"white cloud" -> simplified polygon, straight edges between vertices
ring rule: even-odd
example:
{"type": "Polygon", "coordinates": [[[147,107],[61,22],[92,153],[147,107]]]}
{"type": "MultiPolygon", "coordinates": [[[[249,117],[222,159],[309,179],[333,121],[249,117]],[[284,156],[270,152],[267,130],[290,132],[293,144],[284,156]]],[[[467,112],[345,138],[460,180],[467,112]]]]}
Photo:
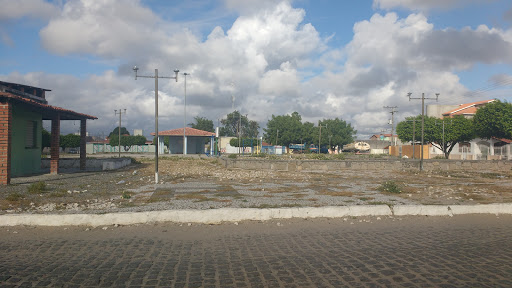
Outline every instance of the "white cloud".
{"type": "Polygon", "coordinates": [[[0,0],[0,21],[18,19],[18,18],[27,17],[46,20],[59,13],[59,8],[43,0],[0,0]]]}
{"type": "Polygon", "coordinates": [[[422,11],[434,9],[451,9],[458,6],[466,5],[474,3],[487,3],[497,1],[495,0],[374,0],[373,5],[374,9],[378,9],[389,10],[396,8],[403,8],[408,9],[414,11],[422,11]]]}
{"type": "MultiPolygon", "coordinates": [[[[171,75],[174,67],[191,74],[187,81],[187,123],[192,122],[194,115],[218,120],[231,112],[231,94],[236,97],[234,108],[256,120],[264,127],[270,115],[283,115],[298,111],[304,120],[317,123],[318,119],[339,117],[353,124],[360,134],[370,135],[388,127],[387,122],[389,114],[382,106],[400,106],[398,118],[412,111],[421,112],[420,101],[407,101],[406,94],[411,91],[416,98],[423,94],[441,93],[441,98],[463,102],[466,88],[462,86],[456,73],[461,70],[470,68],[477,63],[491,64],[512,62],[512,31],[481,26],[477,28],[437,30],[423,13],[415,13],[401,19],[395,13],[375,14],[370,19],[354,24],[354,37],[346,47],[329,48],[312,24],[304,23],[305,10],[291,7],[290,1],[262,1],[246,2],[226,0],[225,5],[242,13],[229,28],[216,27],[205,37],[179,28],[178,23],[166,22],[137,0],[71,0],[65,4],[61,15],[52,19],[40,33],[44,47],[55,54],[84,54],[120,63],[119,72],[109,71],[82,79],[69,76],[31,73],[24,75],[7,74],[6,81],[18,82],[53,89],[49,97],[51,104],[98,116],[89,127],[107,133],[115,127],[117,119],[113,113],[114,109],[127,109],[126,123],[128,127],[144,129],[147,133],[153,132],[154,118],[154,82],[149,79],[134,80],[130,67],[137,63],[141,75],[151,75],[156,67],[161,75],[171,75]]],[[[167,79],[160,80],[160,130],[182,127],[183,123],[183,77],[177,82],[167,79]]],[[[374,1],[381,6],[400,2],[374,1]]],[[[409,5],[419,2],[402,2],[409,5]]]]}

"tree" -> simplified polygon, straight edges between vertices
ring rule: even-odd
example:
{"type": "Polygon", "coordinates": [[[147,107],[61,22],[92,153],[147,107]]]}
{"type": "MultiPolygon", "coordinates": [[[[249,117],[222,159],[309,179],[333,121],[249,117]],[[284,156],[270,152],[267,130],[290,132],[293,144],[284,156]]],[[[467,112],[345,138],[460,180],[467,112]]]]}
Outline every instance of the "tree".
{"type": "Polygon", "coordinates": [[[272,119],[267,122],[267,127],[263,129],[264,132],[263,137],[265,141],[271,143],[275,145],[282,145],[287,146],[291,143],[301,143],[301,139],[303,136],[303,129],[301,120],[301,116],[296,112],[294,112],[290,115],[277,115],[279,116],[272,115],[272,119]]]}
{"type": "MultiPolygon", "coordinates": [[[[140,135],[134,136],[130,136],[122,135],[121,138],[120,145],[124,147],[125,151],[129,150],[131,146],[136,145],[144,145],[146,141],[147,140],[145,136],[140,135]]],[[[113,135],[113,136],[109,138],[109,145],[114,146],[118,146],[119,144],[119,139],[118,135],[113,135]]]]}
{"type": "Polygon", "coordinates": [[[512,104],[495,100],[495,101],[487,104],[483,107],[478,109],[473,119],[476,135],[481,138],[489,139],[492,137],[510,139],[512,139],[512,104]]]}
{"type": "MultiPolygon", "coordinates": [[[[329,149],[336,146],[341,147],[354,141],[354,137],[357,132],[358,131],[354,130],[350,123],[338,118],[333,119],[329,119],[321,121],[319,125],[322,125],[321,138],[321,146],[328,146],[330,141],[331,148],[330,146],[329,149]],[[331,139],[328,138],[332,135],[331,139]]],[[[319,128],[316,129],[319,130],[319,128]]],[[[318,139],[318,137],[315,138],[318,139]]]]}
{"type": "Polygon", "coordinates": [[[220,135],[224,136],[233,137],[238,137],[239,123],[241,122],[240,127],[241,125],[240,137],[249,137],[254,138],[258,136],[259,124],[255,121],[251,121],[245,116],[240,114],[240,112],[235,110],[235,111],[227,115],[226,119],[221,119],[220,123],[224,126],[220,128],[220,135]]]}
{"type": "Polygon", "coordinates": [[[45,129],[43,127],[42,132],[42,142],[41,149],[45,148],[46,147],[50,147],[51,145],[51,133],[45,129]]]}
{"type": "MultiPolygon", "coordinates": [[[[275,143],[277,138],[277,144],[287,146],[292,143],[306,143],[318,145],[319,135],[319,127],[310,122],[302,123],[300,113],[294,112],[290,115],[280,115],[278,116],[272,115],[272,119],[267,122],[267,128],[264,129],[264,140],[271,143],[275,143]],[[279,130],[279,136],[277,137],[277,130],[279,130]]],[[[331,146],[341,146],[353,142],[353,138],[357,131],[344,121],[338,118],[333,119],[329,119],[319,122],[322,127],[321,140],[320,138],[321,146],[327,146],[329,143],[329,136],[332,135],[331,140],[331,146]]]]}
{"type": "Polygon", "coordinates": [[[195,123],[189,123],[188,125],[192,128],[210,132],[215,132],[214,127],[213,121],[205,118],[203,117],[196,116],[195,118],[194,116],[195,123]]]}
{"type": "Polygon", "coordinates": [[[60,135],[60,141],[59,139],[60,147],[65,148],[71,148],[80,147],[80,135],[68,134],[66,135],[60,135]]]}
{"type": "MultiPolygon", "coordinates": [[[[473,121],[462,116],[456,116],[452,118],[442,119],[426,116],[424,120],[424,144],[429,143],[443,152],[446,159],[448,159],[452,150],[457,143],[470,141],[475,137],[473,121]],[[443,131],[443,120],[444,122],[444,134],[443,131]]],[[[406,118],[406,120],[397,124],[397,132],[399,139],[403,142],[408,142],[413,140],[413,121],[416,120],[415,141],[421,141],[421,115],[419,116],[406,118]]]]}
{"type": "MultiPolygon", "coordinates": [[[[119,134],[119,127],[117,127],[109,134],[108,138],[113,138],[111,137],[115,135],[118,136],[119,134]]],[[[125,127],[121,127],[121,135],[130,135],[130,134],[126,128],[125,127]]]]}

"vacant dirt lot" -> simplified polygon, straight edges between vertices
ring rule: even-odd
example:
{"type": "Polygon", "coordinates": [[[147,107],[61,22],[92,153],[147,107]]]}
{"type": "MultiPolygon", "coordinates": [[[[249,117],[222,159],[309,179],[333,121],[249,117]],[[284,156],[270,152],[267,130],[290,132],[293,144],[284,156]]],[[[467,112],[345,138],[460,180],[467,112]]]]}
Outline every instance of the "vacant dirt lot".
{"type": "Polygon", "coordinates": [[[150,159],[138,159],[142,161],[120,170],[107,172],[67,173],[59,175],[43,175],[31,177],[15,178],[12,185],[0,187],[0,213],[101,213],[117,211],[141,211],[171,209],[213,209],[223,207],[248,207],[255,208],[360,205],[440,204],[456,205],[461,204],[494,203],[512,202],[512,171],[504,171],[500,173],[480,173],[455,171],[430,173],[414,171],[395,172],[391,171],[339,171],[326,173],[230,170],[224,168],[213,158],[162,158],[159,162],[160,184],[154,185],[154,162],[150,159]]]}

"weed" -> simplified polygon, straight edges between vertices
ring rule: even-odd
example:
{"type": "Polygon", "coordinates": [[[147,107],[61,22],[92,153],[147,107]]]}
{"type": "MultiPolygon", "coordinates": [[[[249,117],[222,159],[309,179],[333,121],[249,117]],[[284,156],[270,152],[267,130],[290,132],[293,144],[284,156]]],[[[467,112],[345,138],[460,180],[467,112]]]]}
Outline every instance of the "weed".
{"type": "Polygon", "coordinates": [[[44,193],[46,189],[46,183],[44,182],[36,182],[38,183],[33,183],[29,186],[28,187],[28,192],[32,194],[35,194],[44,193]]]}
{"type": "Polygon", "coordinates": [[[12,192],[14,193],[10,193],[6,198],[6,200],[11,201],[13,202],[18,201],[24,197],[20,194],[16,192],[12,192]]]}
{"type": "Polygon", "coordinates": [[[392,181],[387,181],[385,182],[377,188],[378,191],[390,193],[399,194],[402,192],[402,187],[396,183],[397,182],[391,180],[392,181]]]}
{"type": "Polygon", "coordinates": [[[237,155],[235,154],[231,154],[227,157],[230,159],[236,159],[237,157],[237,155]]]}
{"type": "Polygon", "coordinates": [[[123,199],[130,199],[132,197],[132,193],[125,191],[123,191],[122,196],[123,199]]]}

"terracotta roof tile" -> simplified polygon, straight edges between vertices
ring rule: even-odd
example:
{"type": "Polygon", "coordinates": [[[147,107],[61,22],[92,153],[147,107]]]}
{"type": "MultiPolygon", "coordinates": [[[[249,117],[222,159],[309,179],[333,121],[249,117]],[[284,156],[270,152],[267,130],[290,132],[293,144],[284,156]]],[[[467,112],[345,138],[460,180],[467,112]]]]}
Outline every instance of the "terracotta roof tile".
{"type": "Polygon", "coordinates": [[[7,98],[33,106],[40,108],[44,110],[57,113],[59,112],[67,114],[61,120],[79,120],[84,118],[87,119],[98,119],[97,117],[77,112],[59,107],[41,103],[33,100],[9,93],[4,92],[0,92],[0,98],[7,98]]]}
{"type": "MultiPolygon", "coordinates": [[[[215,136],[215,133],[210,132],[197,129],[188,127],[186,127],[186,131],[185,132],[186,136],[193,136],[208,137],[215,136]]],[[[159,136],[183,136],[184,133],[183,128],[179,128],[175,129],[162,131],[159,131],[159,136]]],[[[153,136],[156,134],[154,132],[150,134],[153,136]]]]}
{"type": "Polygon", "coordinates": [[[467,115],[473,115],[477,112],[478,106],[481,106],[489,103],[495,101],[493,100],[485,100],[483,101],[479,101],[465,104],[461,104],[455,109],[449,111],[442,114],[444,116],[467,115]]]}

